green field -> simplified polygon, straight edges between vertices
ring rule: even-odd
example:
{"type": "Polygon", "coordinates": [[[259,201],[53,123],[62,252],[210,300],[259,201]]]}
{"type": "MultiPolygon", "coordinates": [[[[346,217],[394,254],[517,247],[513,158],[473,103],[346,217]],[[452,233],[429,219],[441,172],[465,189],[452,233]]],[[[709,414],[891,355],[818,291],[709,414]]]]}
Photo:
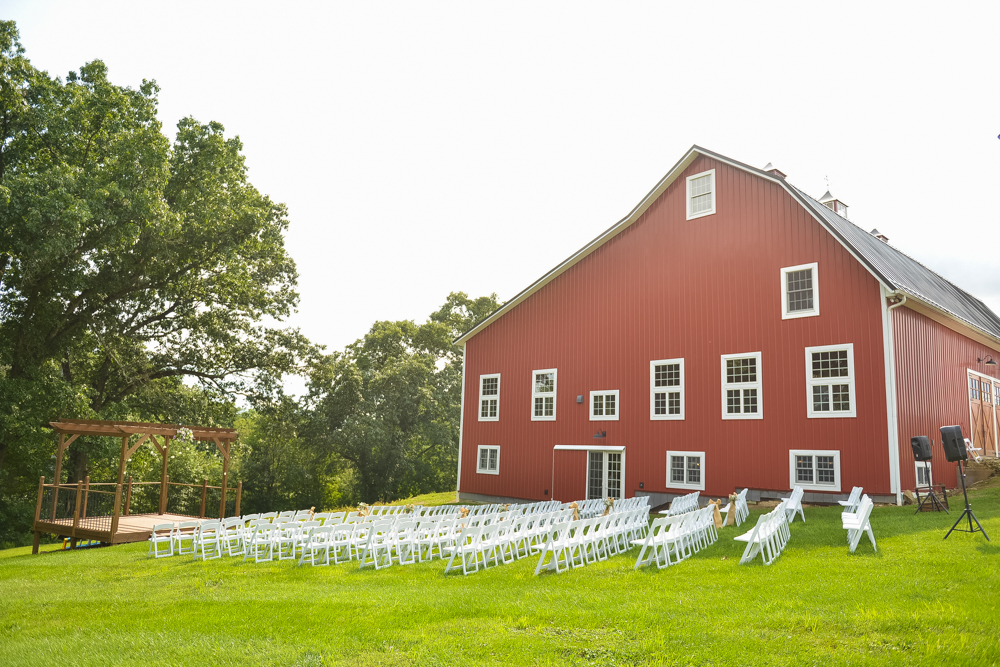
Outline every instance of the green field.
{"type": "Polygon", "coordinates": [[[865,537],[854,556],[848,553],[837,507],[806,507],[807,523],[795,522],[786,552],[771,566],[738,564],[743,545],[732,540],[735,528],[720,530],[720,540],[694,557],[668,569],[632,571],[637,551],[559,575],[534,576],[535,558],[468,576],[444,574],[442,561],[376,571],[351,564],[314,568],[289,562],[257,564],[226,558],[206,564],[182,557],[149,561],[144,544],[30,556],[28,548],[0,551],[0,665],[474,665],[1000,665],[1000,487],[970,493],[976,513],[995,541],[960,533],[941,539],[958,514],[913,514],[913,507],[876,507],[871,518],[880,548],[875,554],[865,537]]]}

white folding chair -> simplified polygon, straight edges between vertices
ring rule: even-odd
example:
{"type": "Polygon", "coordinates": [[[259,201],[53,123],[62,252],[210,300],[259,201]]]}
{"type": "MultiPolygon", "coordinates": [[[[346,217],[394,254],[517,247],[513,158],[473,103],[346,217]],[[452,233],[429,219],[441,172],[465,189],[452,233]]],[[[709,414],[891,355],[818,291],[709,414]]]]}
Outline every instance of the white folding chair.
{"type": "Polygon", "coordinates": [[[174,555],[174,536],[173,534],[175,523],[164,523],[162,524],[155,524],[152,529],[147,557],[151,556],[155,558],[166,557],[174,555]],[[166,544],[167,548],[166,552],[161,551],[159,545],[166,544]]]}
{"type": "Polygon", "coordinates": [[[863,534],[867,534],[874,550],[877,552],[877,547],[870,522],[870,515],[873,508],[873,502],[866,494],[862,499],[857,512],[853,513],[846,512],[842,514],[843,529],[847,530],[850,552],[854,553],[858,545],[863,534]]]}

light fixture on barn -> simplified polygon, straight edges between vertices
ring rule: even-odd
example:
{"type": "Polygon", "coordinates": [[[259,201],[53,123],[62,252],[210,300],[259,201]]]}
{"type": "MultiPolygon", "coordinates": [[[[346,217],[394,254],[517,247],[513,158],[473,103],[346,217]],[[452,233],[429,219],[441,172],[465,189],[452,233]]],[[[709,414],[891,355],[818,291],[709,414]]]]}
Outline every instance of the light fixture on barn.
{"type": "Polygon", "coordinates": [[[993,359],[992,355],[987,355],[983,358],[977,358],[977,362],[986,366],[990,366],[995,367],[999,364],[993,359]]]}
{"type": "Polygon", "coordinates": [[[606,436],[606,431],[599,431],[591,437],[598,439],[605,438],[606,436]]]}

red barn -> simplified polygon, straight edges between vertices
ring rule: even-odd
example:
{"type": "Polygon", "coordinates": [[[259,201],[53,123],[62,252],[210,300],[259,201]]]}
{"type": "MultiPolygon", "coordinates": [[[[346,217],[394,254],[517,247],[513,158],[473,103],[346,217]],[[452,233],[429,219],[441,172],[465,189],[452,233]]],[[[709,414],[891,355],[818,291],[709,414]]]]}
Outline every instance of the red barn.
{"type": "Polygon", "coordinates": [[[535,282],[458,341],[465,349],[458,489],[461,500],[560,500],[649,494],[653,506],[695,489],[715,498],[747,486],[753,499],[779,496],[797,484],[806,488],[807,499],[831,501],[845,496],[855,484],[882,501],[900,501],[902,489],[914,489],[917,474],[909,441],[913,435],[928,435],[936,440],[933,481],[955,485],[955,466],[944,461],[938,428],[957,423],[987,455],[998,456],[997,413],[1000,387],[995,359],[1000,360],[1000,318],[977,299],[888,244],[884,236],[862,230],[847,219],[844,204],[828,195],[818,201],[792,186],[777,169],[760,170],[696,146],[692,147],[630,214],[535,282]]]}

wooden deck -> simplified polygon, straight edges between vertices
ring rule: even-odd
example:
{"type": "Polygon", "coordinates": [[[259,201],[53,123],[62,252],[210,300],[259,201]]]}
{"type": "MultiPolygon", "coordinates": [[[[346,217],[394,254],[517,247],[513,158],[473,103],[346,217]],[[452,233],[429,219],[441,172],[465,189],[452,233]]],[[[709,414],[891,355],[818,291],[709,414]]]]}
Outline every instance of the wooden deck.
{"type": "Polygon", "coordinates": [[[72,518],[51,520],[40,520],[35,523],[33,529],[36,533],[47,533],[79,540],[95,540],[110,544],[119,544],[149,540],[154,525],[164,523],[177,523],[187,521],[198,520],[198,517],[175,514],[144,514],[119,517],[117,528],[113,536],[110,529],[111,517],[89,517],[80,519],[78,527],[74,529],[72,518]]]}

